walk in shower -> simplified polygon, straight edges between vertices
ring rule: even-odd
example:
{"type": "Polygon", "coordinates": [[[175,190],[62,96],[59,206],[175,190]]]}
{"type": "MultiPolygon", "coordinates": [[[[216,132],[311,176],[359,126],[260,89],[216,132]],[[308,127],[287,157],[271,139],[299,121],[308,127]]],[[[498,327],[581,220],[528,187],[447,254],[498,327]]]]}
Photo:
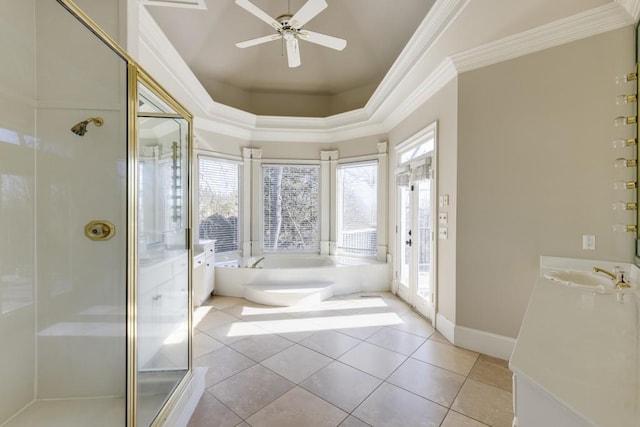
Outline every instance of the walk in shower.
{"type": "MultiPolygon", "coordinates": [[[[4,65],[0,69],[0,341],[0,427],[35,426],[160,426],[191,379],[191,325],[190,274],[191,268],[189,159],[192,136],[192,117],[70,0],[0,0],[0,53],[4,65]]],[[[91,7],[117,8],[117,2],[84,2],[91,7]]]]}

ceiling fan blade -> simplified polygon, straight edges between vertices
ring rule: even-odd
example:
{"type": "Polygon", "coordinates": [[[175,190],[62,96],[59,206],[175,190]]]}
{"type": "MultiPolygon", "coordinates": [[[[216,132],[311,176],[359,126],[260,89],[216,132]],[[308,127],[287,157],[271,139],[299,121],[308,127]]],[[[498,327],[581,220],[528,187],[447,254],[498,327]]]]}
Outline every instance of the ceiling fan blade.
{"type": "Polygon", "coordinates": [[[279,30],[283,27],[280,23],[249,1],[247,0],[235,0],[235,3],[266,23],[275,29],[279,30]]]}
{"type": "Polygon", "coordinates": [[[298,32],[298,36],[303,40],[337,50],[342,51],[346,46],[347,42],[343,39],[327,35],[306,30],[298,32]]]}
{"type": "Polygon", "coordinates": [[[288,65],[291,69],[297,67],[301,65],[301,61],[300,57],[298,40],[295,37],[286,41],[287,51],[288,65]]]}
{"type": "Polygon", "coordinates": [[[276,40],[282,38],[282,35],[278,34],[272,34],[274,35],[270,35],[257,38],[241,42],[235,43],[236,47],[240,48],[244,48],[253,46],[276,40]]]}
{"type": "Polygon", "coordinates": [[[325,9],[328,5],[325,0],[308,0],[292,17],[289,22],[290,25],[298,29],[308,22],[325,9]]]}

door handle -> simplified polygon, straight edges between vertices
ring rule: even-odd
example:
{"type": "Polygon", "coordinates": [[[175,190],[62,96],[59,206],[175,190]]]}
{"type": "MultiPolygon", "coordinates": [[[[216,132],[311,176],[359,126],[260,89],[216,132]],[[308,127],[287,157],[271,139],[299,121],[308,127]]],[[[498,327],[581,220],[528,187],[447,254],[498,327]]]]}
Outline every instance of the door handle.
{"type": "Polygon", "coordinates": [[[410,239],[406,241],[405,240],[405,244],[411,247],[412,245],[412,240],[410,239]]]}

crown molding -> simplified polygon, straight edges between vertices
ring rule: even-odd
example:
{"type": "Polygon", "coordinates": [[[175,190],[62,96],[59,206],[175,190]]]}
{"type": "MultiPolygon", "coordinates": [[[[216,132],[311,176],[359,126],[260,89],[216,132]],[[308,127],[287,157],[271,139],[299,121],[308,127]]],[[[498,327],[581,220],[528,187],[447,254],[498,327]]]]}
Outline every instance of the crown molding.
{"type": "Polygon", "coordinates": [[[194,128],[239,138],[246,141],[281,142],[330,143],[388,133],[459,74],[479,68],[631,25],[640,13],[640,0],[620,0],[511,36],[471,49],[445,57],[435,69],[420,68],[421,62],[441,35],[464,9],[470,0],[438,0],[365,106],[359,109],[323,118],[268,116],[260,116],[215,102],[185,63],[144,7],[140,6],[140,62],[195,115],[194,128]]]}
{"type": "Polygon", "coordinates": [[[451,56],[456,69],[460,73],[505,61],[567,43],[624,27],[633,23],[632,19],[624,9],[614,2],[569,17],[480,46],[451,56]]]}
{"type": "Polygon", "coordinates": [[[629,14],[635,23],[638,23],[640,16],[640,0],[615,0],[615,2],[621,5],[629,14]]]}
{"type": "Polygon", "coordinates": [[[384,129],[391,130],[439,91],[448,83],[457,77],[458,71],[450,58],[445,58],[436,69],[427,76],[404,101],[391,112],[384,120],[384,129]]]}
{"type": "Polygon", "coordinates": [[[371,116],[380,109],[395,89],[415,67],[419,60],[423,58],[440,36],[455,19],[462,10],[466,7],[470,0],[440,0],[435,3],[385,76],[364,108],[371,116]]]}
{"type": "Polygon", "coordinates": [[[416,62],[420,59],[470,0],[438,0],[430,11],[364,108],[323,118],[310,118],[259,116],[215,102],[203,87],[145,8],[140,6],[139,20],[140,24],[140,62],[147,68],[154,71],[156,78],[169,88],[174,88],[181,96],[174,94],[186,105],[199,111],[192,111],[195,117],[194,126],[201,129],[252,141],[285,141],[326,143],[384,133],[388,131],[379,117],[384,117],[380,109],[392,111],[396,108],[388,102],[389,96],[415,66],[416,62]],[[183,99],[186,94],[189,100],[183,99]]]}

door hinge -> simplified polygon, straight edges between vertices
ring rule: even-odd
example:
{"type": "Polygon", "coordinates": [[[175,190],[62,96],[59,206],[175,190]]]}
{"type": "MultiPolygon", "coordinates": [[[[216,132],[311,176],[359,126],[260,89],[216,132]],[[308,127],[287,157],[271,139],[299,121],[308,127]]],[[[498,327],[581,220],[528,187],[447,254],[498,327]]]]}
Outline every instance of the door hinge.
{"type": "Polygon", "coordinates": [[[410,190],[413,191],[414,191],[414,185],[411,185],[411,186],[410,190]]]}

